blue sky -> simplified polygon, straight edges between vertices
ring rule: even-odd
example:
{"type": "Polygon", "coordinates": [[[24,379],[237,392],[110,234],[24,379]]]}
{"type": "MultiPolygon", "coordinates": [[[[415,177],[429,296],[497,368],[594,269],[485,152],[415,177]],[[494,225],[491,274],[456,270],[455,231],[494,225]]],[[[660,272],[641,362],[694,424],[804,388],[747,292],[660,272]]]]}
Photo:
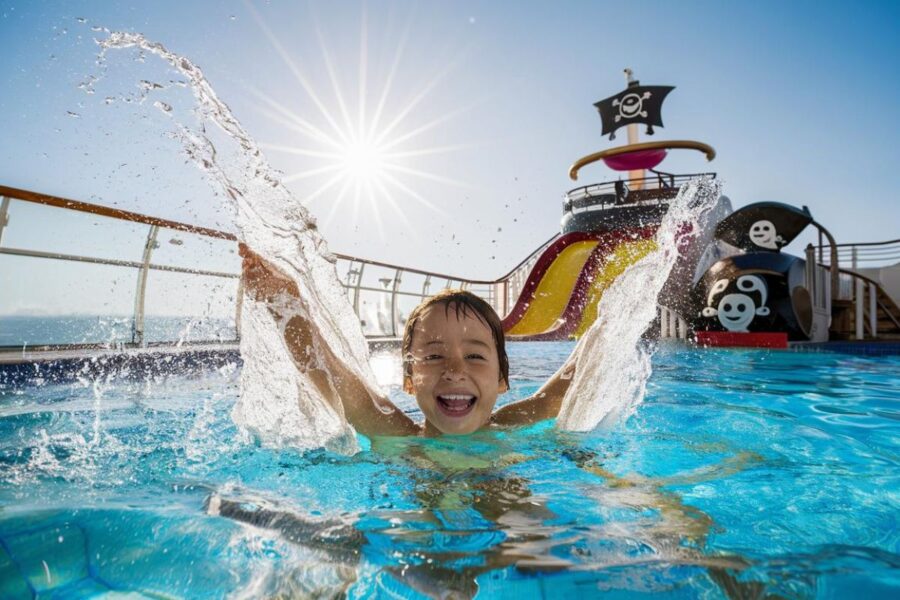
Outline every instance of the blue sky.
{"type": "MultiPolygon", "coordinates": [[[[315,195],[308,204],[334,251],[476,278],[497,278],[558,230],[562,193],[577,185],[567,178],[568,166],[579,157],[615,144],[604,138],[592,103],[623,88],[622,67],[631,67],[643,84],[676,85],[663,108],[664,125],[652,139],[694,139],[714,145],[719,157],[709,165],[699,153],[674,151],[660,168],[674,172],[717,171],[735,207],[765,199],[809,206],[815,218],[846,243],[897,238],[900,213],[893,173],[900,160],[896,137],[900,130],[900,69],[896,69],[900,4],[804,2],[515,2],[164,2],[4,2],[0,14],[4,59],[0,64],[0,183],[228,229],[229,212],[171,138],[172,120],[152,105],[163,98],[190,124],[191,97],[187,90],[166,89],[140,104],[135,99],[139,80],[166,82],[174,76],[160,61],[122,50],[109,55],[109,71],[92,96],[77,86],[97,71],[95,38],[105,37],[104,29],[140,32],[197,64],[301,201],[315,195]],[[289,113],[333,137],[357,123],[361,95],[368,125],[383,95],[380,129],[397,120],[385,138],[402,154],[386,194],[353,202],[353,190],[341,196],[342,181],[323,191],[334,159],[311,156],[328,148],[285,124],[289,113]]],[[[616,174],[599,165],[583,169],[580,184],[616,178],[616,174]]]]}

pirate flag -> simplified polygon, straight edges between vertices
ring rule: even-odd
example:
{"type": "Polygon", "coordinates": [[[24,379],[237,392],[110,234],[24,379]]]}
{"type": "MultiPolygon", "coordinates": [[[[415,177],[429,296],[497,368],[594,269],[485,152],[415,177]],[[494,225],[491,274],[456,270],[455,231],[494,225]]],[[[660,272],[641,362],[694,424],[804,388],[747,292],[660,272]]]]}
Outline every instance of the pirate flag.
{"type": "Polygon", "coordinates": [[[662,102],[674,86],[641,86],[638,81],[632,81],[625,90],[615,95],[595,103],[601,117],[603,125],[602,134],[610,133],[610,139],[614,139],[616,130],[629,124],[642,123],[648,125],[646,134],[653,135],[653,126],[663,126],[661,115],[662,102]]]}

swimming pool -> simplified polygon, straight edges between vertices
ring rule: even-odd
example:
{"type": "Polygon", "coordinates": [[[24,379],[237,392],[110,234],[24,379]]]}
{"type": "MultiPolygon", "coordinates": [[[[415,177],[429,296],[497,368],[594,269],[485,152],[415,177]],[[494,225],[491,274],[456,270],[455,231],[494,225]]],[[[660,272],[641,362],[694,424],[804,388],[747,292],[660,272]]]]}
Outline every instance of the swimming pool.
{"type": "MultiPolygon", "coordinates": [[[[474,435],[464,439],[392,440],[352,456],[262,448],[240,436],[229,416],[237,397],[238,366],[230,363],[198,375],[145,378],[134,372],[71,383],[0,387],[0,597],[29,598],[35,592],[78,598],[124,590],[150,597],[240,597],[347,594],[351,597],[425,597],[443,592],[490,597],[562,597],[615,591],[614,597],[660,592],[672,597],[744,597],[762,592],[790,597],[888,596],[900,586],[898,440],[900,357],[864,357],[830,353],[692,349],[664,343],[655,354],[646,398],[629,422],[613,430],[580,434],[558,431],[546,423],[522,430],[474,435]]],[[[571,351],[571,343],[511,343],[512,389],[501,401],[530,395],[571,351]]],[[[404,410],[415,412],[414,403],[398,392],[398,364],[390,356],[377,358],[377,368],[404,410]]]]}

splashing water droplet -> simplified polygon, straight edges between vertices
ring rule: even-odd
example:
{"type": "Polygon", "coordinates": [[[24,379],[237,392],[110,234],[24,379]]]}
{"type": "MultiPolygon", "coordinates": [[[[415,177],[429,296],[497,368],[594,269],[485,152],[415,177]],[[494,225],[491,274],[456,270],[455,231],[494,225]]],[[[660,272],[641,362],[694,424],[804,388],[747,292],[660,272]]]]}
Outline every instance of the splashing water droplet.
{"type": "MultiPolygon", "coordinates": [[[[236,144],[241,153],[236,160],[223,161],[205,127],[191,128],[178,124],[177,135],[186,153],[228,198],[234,211],[241,240],[293,278],[302,296],[298,306],[289,307],[296,315],[313,322],[328,349],[320,348],[312,353],[316,362],[329,350],[373,389],[379,389],[368,362],[368,347],[359,324],[335,270],[335,260],[304,206],[282,185],[257,146],[204,77],[200,69],[189,60],[136,33],[112,32],[106,39],[97,41],[101,51],[97,61],[101,63],[109,49],[133,49],[162,58],[184,78],[196,101],[195,113],[203,123],[214,124],[236,144]]],[[[320,390],[308,373],[297,369],[286,349],[283,334],[266,305],[246,296],[242,315],[241,353],[245,361],[241,373],[241,394],[232,414],[236,423],[267,444],[318,447],[326,445],[338,451],[351,452],[358,448],[352,428],[320,390]]]]}
{"type": "Polygon", "coordinates": [[[610,285],[601,298],[598,318],[581,339],[573,354],[576,361],[575,374],[564,398],[557,422],[558,427],[565,430],[588,431],[598,426],[611,427],[629,417],[643,400],[647,381],[651,373],[650,352],[641,341],[641,337],[656,316],[658,296],[679,258],[679,245],[688,231],[700,231],[707,226],[706,216],[719,200],[721,193],[721,183],[707,176],[693,180],[682,187],[663,218],[655,237],[657,249],[632,265],[610,285]]]}
{"type": "Polygon", "coordinates": [[[146,80],[141,80],[138,85],[141,89],[145,91],[149,91],[157,89],[163,89],[162,85],[158,83],[146,80]]]}

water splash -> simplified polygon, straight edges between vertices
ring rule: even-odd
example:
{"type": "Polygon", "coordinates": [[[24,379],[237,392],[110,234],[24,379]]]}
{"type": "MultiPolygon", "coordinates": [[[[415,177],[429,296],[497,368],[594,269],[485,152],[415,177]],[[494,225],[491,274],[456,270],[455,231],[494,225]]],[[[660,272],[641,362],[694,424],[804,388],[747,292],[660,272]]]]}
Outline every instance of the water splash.
{"type": "MultiPolygon", "coordinates": [[[[196,64],[137,33],[111,32],[107,38],[97,41],[101,49],[98,63],[103,69],[109,50],[134,49],[142,55],[155,55],[168,63],[187,83],[195,99],[194,113],[202,124],[194,129],[178,123],[176,135],[187,154],[230,201],[241,240],[296,280],[305,304],[302,308],[315,323],[331,350],[365,381],[378,388],[368,363],[368,348],[358,320],[337,277],[334,260],[306,208],[282,184],[256,144],[216,93],[196,64]],[[213,125],[239,147],[235,161],[222,160],[206,126],[213,125]]],[[[323,398],[308,375],[295,369],[281,334],[265,306],[245,296],[242,317],[241,351],[244,361],[241,379],[241,396],[232,413],[236,423],[266,444],[317,447],[324,445],[343,451],[355,451],[356,443],[352,427],[323,398]]],[[[148,89],[143,85],[142,92],[152,94],[157,88],[148,89]]]]}
{"type": "Polygon", "coordinates": [[[651,353],[641,341],[642,336],[657,314],[657,299],[689,238],[704,229],[709,211],[715,207],[721,195],[721,183],[709,177],[695,179],[683,186],[671,204],[656,234],[657,249],[630,267],[605,291],[600,302],[599,317],[581,339],[574,353],[577,365],[574,377],[563,401],[556,425],[563,430],[590,431],[599,425],[608,427],[625,419],[633,413],[644,397],[647,381],[651,373],[651,353]]]}

